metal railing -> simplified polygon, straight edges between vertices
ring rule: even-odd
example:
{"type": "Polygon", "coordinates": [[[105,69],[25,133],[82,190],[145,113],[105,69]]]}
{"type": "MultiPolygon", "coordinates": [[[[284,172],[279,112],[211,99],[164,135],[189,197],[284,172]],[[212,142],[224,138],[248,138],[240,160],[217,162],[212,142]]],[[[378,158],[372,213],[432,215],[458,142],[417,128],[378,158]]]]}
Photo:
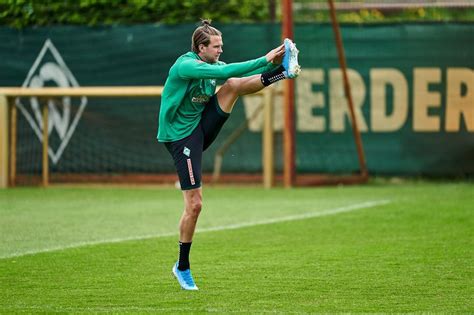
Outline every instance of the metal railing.
{"type": "MultiPolygon", "coordinates": [[[[17,129],[17,108],[14,101],[18,97],[37,97],[41,105],[43,133],[42,136],[42,186],[49,186],[49,161],[48,150],[49,146],[48,139],[48,123],[49,119],[48,106],[48,100],[60,97],[70,96],[71,97],[128,97],[132,98],[155,97],[162,96],[163,86],[139,86],[133,87],[129,86],[121,87],[117,86],[115,87],[84,87],[64,88],[54,87],[32,88],[0,88],[0,188],[4,188],[10,186],[14,186],[16,181],[17,129]]],[[[268,112],[264,115],[263,144],[263,183],[266,188],[273,186],[274,169],[273,130],[272,107],[274,88],[268,88],[254,94],[262,96],[264,112],[268,112]]],[[[224,154],[225,150],[220,153],[224,154]]]]}
{"type": "MultiPolygon", "coordinates": [[[[379,1],[336,1],[335,6],[338,11],[348,11],[368,9],[391,10],[397,10],[415,8],[474,8],[474,1],[463,1],[455,0],[451,1],[423,0],[389,0],[383,1],[377,0],[379,1]]],[[[293,5],[294,10],[330,10],[326,2],[308,2],[304,3],[295,1],[293,5]]]]}

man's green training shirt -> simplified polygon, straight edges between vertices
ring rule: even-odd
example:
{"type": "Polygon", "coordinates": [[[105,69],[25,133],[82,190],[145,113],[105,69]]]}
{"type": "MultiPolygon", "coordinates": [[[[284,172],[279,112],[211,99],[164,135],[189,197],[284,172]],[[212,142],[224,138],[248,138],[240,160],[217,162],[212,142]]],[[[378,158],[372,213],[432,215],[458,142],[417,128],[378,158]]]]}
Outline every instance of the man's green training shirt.
{"type": "Polygon", "coordinates": [[[168,142],[180,140],[190,135],[199,123],[203,111],[210,98],[215,94],[217,79],[225,80],[232,77],[243,77],[268,71],[274,67],[273,64],[268,62],[265,57],[243,62],[227,64],[219,61],[212,64],[204,62],[195,52],[188,52],[178,58],[174,64],[170,69],[168,77],[165,84],[162,96],[159,117],[158,133],[157,137],[160,142],[168,142]]]}

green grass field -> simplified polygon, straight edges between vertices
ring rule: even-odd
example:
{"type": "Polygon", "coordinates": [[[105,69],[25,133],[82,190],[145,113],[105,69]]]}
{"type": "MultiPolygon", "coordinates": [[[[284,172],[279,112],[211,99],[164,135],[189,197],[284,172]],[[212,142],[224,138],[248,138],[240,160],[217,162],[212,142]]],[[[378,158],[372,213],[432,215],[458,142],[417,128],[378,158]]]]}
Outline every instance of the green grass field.
{"type": "Polygon", "coordinates": [[[65,312],[162,313],[237,312],[243,313],[378,312],[404,313],[409,312],[474,313],[473,249],[474,245],[474,184],[447,182],[407,182],[400,184],[376,182],[362,186],[263,190],[257,187],[204,187],[204,206],[191,252],[191,264],[199,292],[182,291],[170,273],[177,256],[177,225],[182,209],[181,193],[174,188],[152,187],[83,187],[19,188],[0,191],[1,240],[0,245],[0,313],[65,312]]]}

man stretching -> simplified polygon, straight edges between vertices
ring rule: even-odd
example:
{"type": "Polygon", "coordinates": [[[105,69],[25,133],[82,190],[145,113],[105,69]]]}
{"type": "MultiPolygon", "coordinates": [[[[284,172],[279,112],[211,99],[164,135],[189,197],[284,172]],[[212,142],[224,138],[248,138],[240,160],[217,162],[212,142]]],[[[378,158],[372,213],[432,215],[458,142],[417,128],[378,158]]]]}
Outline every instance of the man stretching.
{"type": "Polygon", "coordinates": [[[215,139],[229,116],[236,101],[239,96],[254,93],[273,83],[283,79],[292,79],[298,76],[300,69],[297,58],[298,50],[291,40],[285,39],[284,43],[269,52],[263,57],[243,62],[227,64],[218,60],[223,51],[222,33],[210,25],[210,21],[204,19],[192,36],[192,50],[179,57],[171,68],[163,90],[159,116],[158,141],[164,143],[172,157],[177,171],[184,199],[184,210],[179,225],[179,258],[171,270],[184,290],[198,290],[190,270],[189,253],[197,221],[202,208],[201,168],[202,154],[215,139]],[[227,80],[216,94],[216,79],[227,80]]]}

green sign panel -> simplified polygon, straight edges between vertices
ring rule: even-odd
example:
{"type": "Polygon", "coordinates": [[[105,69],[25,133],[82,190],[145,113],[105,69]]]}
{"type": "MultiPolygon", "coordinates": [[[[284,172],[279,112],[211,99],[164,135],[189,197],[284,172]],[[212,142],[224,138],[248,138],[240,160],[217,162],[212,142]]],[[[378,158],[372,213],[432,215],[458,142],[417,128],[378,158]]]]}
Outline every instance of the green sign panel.
{"type": "MultiPolygon", "coordinates": [[[[384,25],[343,25],[342,32],[356,116],[370,173],[384,175],[473,176],[474,167],[474,24],[426,24],[384,25]]],[[[62,26],[19,30],[0,27],[0,86],[92,86],[163,85],[170,67],[179,55],[189,50],[193,25],[167,26],[155,25],[95,28],[62,26]]],[[[68,173],[139,173],[174,172],[173,165],[164,146],[155,140],[160,99],[120,99],[64,98],[50,101],[49,150],[52,171],[68,173]]],[[[313,172],[351,173],[359,168],[332,30],[327,24],[303,24],[295,26],[295,41],[300,51],[301,76],[296,80],[296,164],[298,173],[313,172]]],[[[243,121],[252,117],[247,129],[224,156],[223,172],[258,172],[262,169],[261,148],[262,114],[256,114],[263,100],[256,96],[245,96],[240,99],[231,117],[216,142],[204,155],[203,171],[212,172],[214,153],[243,121]]],[[[224,50],[221,60],[230,63],[259,57],[280,43],[280,26],[267,24],[237,25],[215,25],[223,32],[224,50]]],[[[41,169],[41,141],[42,127],[38,99],[17,99],[16,105],[19,109],[18,168],[20,173],[36,173],[41,169]]],[[[283,103],[280,95],[275,98],[276,160],[278,169],[282,169],[281,132],[283,125],[283,103]]]]}

